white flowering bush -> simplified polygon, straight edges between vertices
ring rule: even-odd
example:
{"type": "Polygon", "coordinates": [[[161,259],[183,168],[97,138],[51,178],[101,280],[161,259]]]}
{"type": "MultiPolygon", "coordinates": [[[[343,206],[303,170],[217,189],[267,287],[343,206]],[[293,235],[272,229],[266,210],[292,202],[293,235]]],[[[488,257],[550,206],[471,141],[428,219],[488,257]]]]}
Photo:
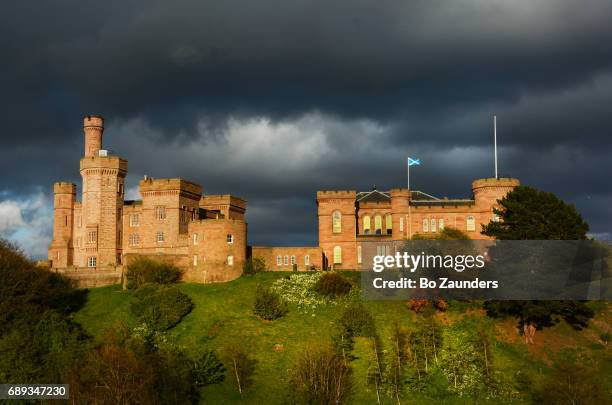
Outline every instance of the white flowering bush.
{"type": "Polygon", "coordinates": [[[311,312],[315,316],[314,310],[321,306],[328,305],[336,305],[340,303],[345,303],[360,296],[357,288],[352,288],[350,292],[344,297],[340,299],[332,299],[317,293],[315,289],[318,282],[323,273],[318,272],[316,273],[308,273],[294,274],[290,276],[276,280],[272,285],[271,289],[276,292],[287,302],[298,306],[298,310],[302,312],[311,312]]]}

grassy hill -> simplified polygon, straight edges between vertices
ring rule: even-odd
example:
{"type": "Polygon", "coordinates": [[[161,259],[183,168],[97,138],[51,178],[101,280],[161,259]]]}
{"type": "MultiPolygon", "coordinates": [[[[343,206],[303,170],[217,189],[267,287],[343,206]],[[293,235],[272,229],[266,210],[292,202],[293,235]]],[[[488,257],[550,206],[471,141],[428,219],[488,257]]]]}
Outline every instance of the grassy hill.
{"type": "MultiPolygon", "coordinates": [[[[206,403],[237,403],[280,404],[286,401],[288,390],[288,374],[298,354],[307,342],[328,341],[336,329],[336,320],[346,304],[342,302],[310,308],[292,304],[286,316],[274,321],[262,321],[252,314],[252,308],[257,284],[269,285],[290,273],[269,272],[241,278],[229,283],[204,285],[198,284],[181,284],[179,288],[193,299],[195,307],[169,334],[179,344],[188,347],[206,347],[221,349],[230,342],[238,342],[258,360],[253,385],[241,398],[229,377],[223,383],[203,388],[202,397],[206,403]]],[[[435,314],[436,319],[443,327],[445,339],[451,337],[454,325],[462,324],[489,327],[495,336],[491,356],[497,378],[510,394],[503,398],[491,398],[456,395],[448,389],[449,381],[441,373],[431,379],[429,388],[418,392],[406,390],[401,403],[429,403],[434,400],[439,403],[486,403],[514,401],[520,403],[532,401],[528,388],[550,375],[553,365],[565,353],[595,361],[594,367],[602,374],[605,392],[609,395],[611,391],[612,358],[605,334],[610,332],[611,306],[607,303],[591,303],[597,314],[587,330],[575,331],[564,323],[537,333],[534,345],[526,345],[517,333],[515,320],[508,319],[494,322],[483,313],[478,303],[463,303],[451,302],[447,312],[435,314]]],[[[132,292],[121,290],[119,285],[90,290],[86,306],[74,316],[95,339],[100,339],[105,328],[116,322],[124,322],[131,326],[136,326],[129,309],[132,292]]],[[[414,327],[417,317],[403,301],[364,302],[374,316],[383,347],[390,346],[391,327],[395,321],[409,329],[414,327]]],[[[354,388],[351,403],[360,404],[376,403],[376,393],[367,385],[368,362],[370,348],[365,338],[357,338],[353,353],[356,358],[352,362],[354,381],[354,388]]],[[[347,276],[357,279],[358,272],[347,276]]],[[[383,403],[393,403],[388,397],[383,403]]]]}

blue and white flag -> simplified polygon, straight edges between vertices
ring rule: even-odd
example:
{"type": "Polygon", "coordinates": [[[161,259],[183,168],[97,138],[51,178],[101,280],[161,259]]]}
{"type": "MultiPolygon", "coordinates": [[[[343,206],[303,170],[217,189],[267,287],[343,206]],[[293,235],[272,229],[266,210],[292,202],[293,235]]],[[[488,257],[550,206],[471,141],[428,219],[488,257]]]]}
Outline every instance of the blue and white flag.
{"type": "Polygon", "coordinates": [[[408,166],[419,165],[421,164],[420,159],[412,158],[408,157],[408,166]]]}

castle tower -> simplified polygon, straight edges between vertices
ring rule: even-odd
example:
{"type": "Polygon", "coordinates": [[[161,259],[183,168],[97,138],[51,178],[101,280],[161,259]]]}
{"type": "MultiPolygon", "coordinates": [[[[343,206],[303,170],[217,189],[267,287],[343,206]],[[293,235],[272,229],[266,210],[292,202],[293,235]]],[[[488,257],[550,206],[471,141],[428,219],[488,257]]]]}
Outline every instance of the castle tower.
{"type": "Polygon", "coordinates": [[[90,267],[113,266],[120,264],[122,228],[122,210],[124,198],[124,184],[127,171],[127,161],[118,157],[100,153],[102,146],[103,118],[99,116],[89,115],[84,117],[85,155],[80,162],[80,171],[82,178],[82,210],[83,240],[80,255],[85,262],[77,265],[90,267]]]}
{"type": "Polygon", "coordinates": [[[520,180],[513,178],[487,178],[483,179],[478,179],[472,182],[472,189],[474,196],[475,204],[477,213],[480,214],[480,222],[485,224],[495,219],[492,210],[493,207],[498,207],[497,201],[505,197],[507,193],[511,191],[516,187],[520,185],[520,180]]]}
{"type": "Polygon", "coordinates": [[[58,182],[54,184],[54,218],[53,239],[49,249],[49,258],[52,262],[53,267],[66,267],[73,264],[73,235],[74,207],[76,192],[76,185],[68,182],[58,182]]]}
{"type": "Polygon", "coordinates": [[[396,188],[390,190],[392,214],[393,218],[393,227],[392,236],[393,240],[402,240],[409,237],[410,224],[409,221],[411,220],[409,207],[410,201],[410,191],[406,188],[396,188]]]}
{"type": "Polygon", "coordinates": [[[323,250],[324,256],[328,266],[337,269],[357,269],[356,233],[357,235],[356,213],[356,191],[352,190],[339,190],[337,191],[317,191],[317,197],[318,215],[319,245],[323,250]]]}

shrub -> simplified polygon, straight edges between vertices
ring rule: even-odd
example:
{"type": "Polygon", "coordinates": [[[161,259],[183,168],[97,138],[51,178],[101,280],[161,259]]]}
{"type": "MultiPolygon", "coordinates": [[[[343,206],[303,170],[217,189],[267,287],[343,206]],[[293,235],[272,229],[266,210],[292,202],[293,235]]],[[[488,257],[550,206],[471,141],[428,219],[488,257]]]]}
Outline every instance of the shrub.
{"type": "Polygon", "coordinates": [[[375,331],[375,325],[372,313],[360,302],[354,302],[349,305],[342,313],[339,320],[339,323],[344,331],[351,337],[355,337],[359,336],[366,337],[370,337],[374,335],[375,331]]]}
{"type": "Polygon", "coordinates": [[[179,323],[183,317],[189,313],[193,307],[193,303],[190,297],[183,293],[176,287],[169,287],[152,284],[148,284],[138,289],[134,295],[130,308],[132,312],[140,321],[145,323],[155,330],[161,331],[169,329],[179,323]]]}
{"type": "Polygon", "coordinates": [[[425,308],[428,305],[429,301],[424,299],[411,299],[408,303],[408,308],[416,313],[421,313],[425,308]]]}
{"type": "Polygon", "coordinates": [[[272,320],[277,319],[285,315],[288,311],[288,304],[281,298],[279,294],[269,288],[258,286],[254,304],[254,313],[261,318],[267,320],[272,320]]]}
{"type": "Polygon", "coordinates": [[[128,281],[127,285],[129,289],[135,289],[149,283],[166,284],[172,284],[178,282],[182,275],[181,270],[175,266],[170,264],[149,259],[149,258],[142,257],[137,259],[127,267],[126,277],[128,281]]]}
{"type": "Polygon", "coordinates": [[[340,274],[335,272],[329,272],[331,273],[326,273],[321,276],[316,286],[316,291],[323,295],[337,297],[346,295],[350,291],[352,286],[350,282],[340,274]]]}
{"type": "Polygon", "coordinates": [[[260,258],[253,258],[251,257],[246,260],[243,265],[243,275],[253,275],[257,273],[262,272],[266,270],[266,264],[264,260],[260,258]]]}
{"type": "Polygon", "coordinates": [[[206,351],[198,360],[194,362],[194,368],[193,372],[196,386],[201,387],[222,382],[225,377],[225,368],[221,362],[213,351],[206,351]]]}
{"type": "Polygon", "coordinates": [[[309,345],[302,353],[292,371],[290,378],[290,383],[294,402],[306,404],[341,404],[347,402],[352,390],[351,370],[348,364],[338,352],[330,345],[317,346],[309,345]]]}

